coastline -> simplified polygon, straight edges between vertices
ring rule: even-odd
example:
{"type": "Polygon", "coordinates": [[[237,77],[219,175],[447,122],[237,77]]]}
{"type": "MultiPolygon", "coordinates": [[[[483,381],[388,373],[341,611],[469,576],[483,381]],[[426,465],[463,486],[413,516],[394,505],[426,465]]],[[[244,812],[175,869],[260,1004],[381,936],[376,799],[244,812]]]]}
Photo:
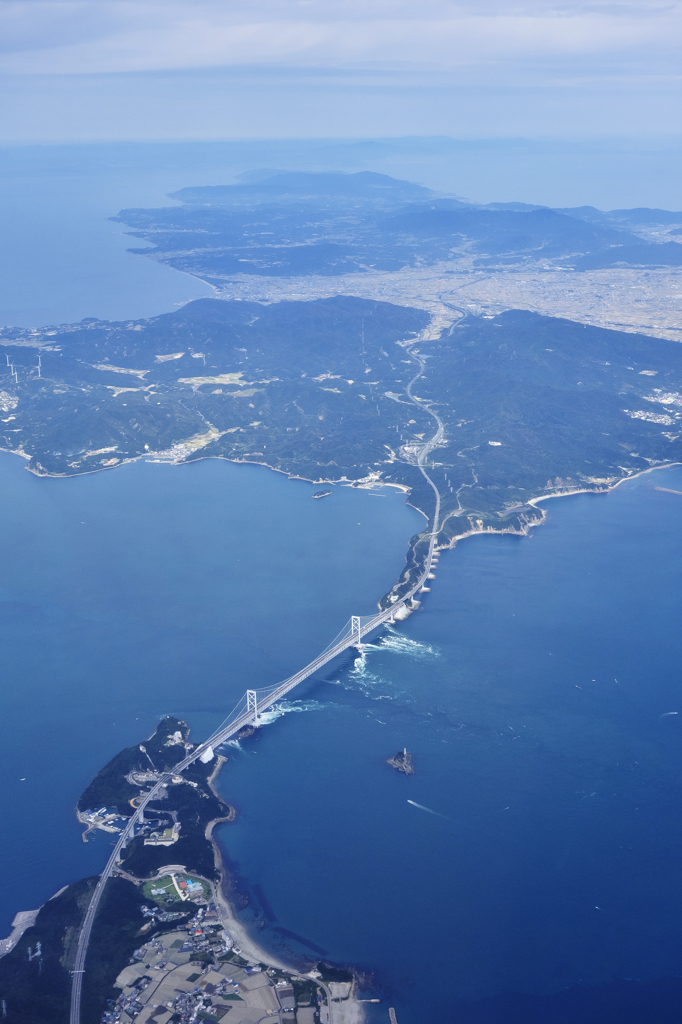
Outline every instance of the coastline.
{"type": "Polygon", "coordinates": [[[646,468],[619,479],[614,483],[592,488],[583,488],[567,491],[561,491],[538,497],[529,500],[527,504],[535,506],[538,501],[542,501],[551,498],[558,498],[583,493],[609,493],[625,482],[635,479],[643,475],[656,471],[682,465],[682,462],[676,461],[664,462],[654,466],[649,466],[646,468]]]}
{"type": "Polygon", "coordinates": [[[207,780],[210,789],[219,800],[229,808],[228,816],[212,819],[205,828],[205,837],[212,845],[215,866],[219,877],[218,882],[212,885],[216,899],[220,906],[221,916],[227,925],[227,930],[246,958],[256,963],[263,962],[286,971],[296,970],[289,965],[277,960],[260,947],[249,935],[244,925],[238,919],[236,909],[227,896],[228,873],[223,861],[219,846],[213,835],[214,828],[219,824],[234,821],[236,817],[236,810],[232,805],[228,804],[215,788],[215,782],[228,758],[217,754],[215,767],[207,780]]]}
{"type": "MultiPolygon", "coordinates": [[[[580,494],[608,494],[622,484],[652,472],[681,466],[682,462],[672,461],[653,466],[620,478],[612,484],[598,485],[591,487],[576,488],[571,490],[562,490],[532,498],[527,501],[526,505],[538,508],[538,502],[552,499],[572,496],[580,494]]],[[[450,543],[442,546],[436,545],[435,550],[440,551],[454,549],[459,542],[470,537],[490,535],[505,535],[528,536],[531,528],[543,525],[547,515],[546,509],[539,508],[539,512],[543,513],[542,518],[539,522],[529,524],[522,530],[509,527],[501,529],[497,529],[492,526],[468,531],[454,537],[450,543]]]]}
{"type": "MultiPolygon", "coordinates": [[[[23,467],[31,474],[41,479],[74,479],[79,477],[117,470],[123,466],[143,460],[155,464],[165,464],[175,466],[183,466],[210,459],[225,461],[234,465],[254,465],[263,467],[285,476],[290,480],[298,480],[316,485],[326,485],[343,486],[358,489],[371,490],[375,488],[389,487],[406,494],[410,493],[411,489],[408,485],[364,477],[353,481],[344,476],[337,479],[325,477],[314,479],[294,474],[262,461],[236,458],[232,459],[220,454],[199,456],[191,459],[162,458],[163,453],[149,451],[139,455],[122,459],[115,465],[102,466],[71,473],[58,473],[42,472],[28,466],[23,467]]],[[[29,461],[33,457],[22,451],[0,447],[0,452],[21,457],[29,461]]],[[[417,506],[409,506],[415,508],[428,518],[417,506]]]]}
{"type": "MultiPolygon", "coordinates": [[[[214,896],[227,932],[241,951],[243,957],[256,965],[262,963],[301,978],[311,978],[327,992],[329,1009],[329,1024],[363,1024],[366,1018],[364,1007],[356,998],[358,984],[354,974],[353,981],[348,999],[334,1003],[332,1008],[331,993],[327,985],[320,981],[314,968],[309,972],[303,972],[267,951],[254,940],[245,925],[239,920],[237,911],[229,896],[229,874],[223,861],[221,850],[213,834],[214,827],[221,823],[233,821],[236,816],[236,810],[229,804],[230,813],[227,817],[214,819],[206,827],[205,835],[212,845],[215,865],[219,878],[218,882],[212,885],[214,896]]],[[[214,783],[227,759],[218,754],[218,762],[207,782],[215,794],[214,783]]],[[[224,803],[223,798],[216,794],[224,803]]]]}
{"type": "MultiPolygon", "coordinates": [[[[428,519],[427,513],[409,500],[412,488],[407,485],[386,481],[363,478],[353,480],[343,477],[337,479],[321,477],[314,479],[290,473],[266,462],[246,459],[230,459],[223,455],[206,455],[188,460],[158,458],[164,453],[146,452],[137,456],[123,459],[114,466],[103,466],[69,474],[40,472],[25,465],[26,470],[39,478],[52,479],[69,479],[115,470],[125,465],[145,460],[151,463],[162,463],[175,466],[181,466],[209,459],[229,462],[234,465],[257,465],[283,475],[292,480],[298,480],[316,485],[326,484],[368,490],[377,488],[390,487],[407,495],[407,505],[428,519]]],[[[670,461],[651,466],[622,477],[614,482],[592,487],[578,487],[568,490],[560,490],[530,498],[524,503],[529,506],[537,507],[537,503],[548,499],[565,497],[585,493],[597,494],[610,492],[625,482],[655,471],[682,465],[680,461],[670,461]]],[[[456,536],[451,543],[438,550],[444,550],[455,546],[457,542],[468,537],[483,534],[500,534],[511,533],[522,536],[527,535],[527,531],[520,531],[508,528],[499,530],[491,527],[480,530],[472,530],[456,536]]],[[[31,456],[22,451],[0,447],[0,451],[29,460],[31,456]]]]}
{"type": "MultiPolygon", "coordinates": [[[[442,546],[436,545],[435,550],[440,551],[452,549],[456,547],[457,543],[465,539],[476,536],[497,535],[511,535],[523,537],[528,536],[530,529],[542,525],[546,517],[546,511],[540,508],[538,511],[543,514],[538,522],[528,523],[523,527],[519,529],[512,526],[508,526],[503,528],[496,528],[492,525],[483,527],[479,529],[472,529],[457,535],[448,543],[442,546]]],[[[532,505],[533,501],[528,501],[526,505],[532,505]]],[[[564,495],[552,495],[558,497],[564,495]]]]}

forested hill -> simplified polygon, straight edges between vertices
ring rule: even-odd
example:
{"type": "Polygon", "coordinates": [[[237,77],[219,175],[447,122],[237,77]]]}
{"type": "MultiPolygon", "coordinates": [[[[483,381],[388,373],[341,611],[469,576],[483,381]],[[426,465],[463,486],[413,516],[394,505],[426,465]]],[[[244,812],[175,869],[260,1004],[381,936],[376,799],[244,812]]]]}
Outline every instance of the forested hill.
{"type": "Polygon", "coordinates": [[[181,462],[210,456],[259,463],[311,480],[398,484],[412,489],[411,501],[430,516],[433,497],[415,465],[419,445],[434,433],[434,422],[420,403],[432,403],[446,426],[444,442],[429,458],[430,473],[443,495],[444,539],[475,529],[518,527],[530,498],[567,489],[599,488],[654,464],[682,460],[682,348],[676,343],[592,327],[516,310],[493,317],[466,316],[436,338],[423,340],[430,317],[423,310],[348,297],[305,302],[256,303],[201,300],[147,321],[114,323],[93,320],[37,332],[5,329],[0,337],[0,354],[15,365],[18,382],[7,371],[1,386],[2,448],[26,455],[29,469],[42,474],[71,475],[119,465],[142,455],[181,462]],[[409,402],[405,389],[417,369],[415,351],[425,357],[425,372],[414,388],[417,404],[409,402]]]}

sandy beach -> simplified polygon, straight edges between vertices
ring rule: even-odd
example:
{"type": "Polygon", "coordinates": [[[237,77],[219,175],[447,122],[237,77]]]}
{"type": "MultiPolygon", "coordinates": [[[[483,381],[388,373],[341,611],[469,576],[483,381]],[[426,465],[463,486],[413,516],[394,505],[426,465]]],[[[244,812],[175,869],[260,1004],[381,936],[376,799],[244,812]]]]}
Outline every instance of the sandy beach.
{"type": "MultiPolygon", "coordinates": [[[[213,842],[216,866],[220,874],[220,881],[214,885],[214,896],[226,931],[240,950],[243,957],[255,964],[262,963],[301,977],[308,977],[311,975],[301,974],[297,968],[266,951],[253,940],[245,926],[240,922],[229,899],[225,894],[226,874],[218,846],[213,842]]],[[[318,983],[327,993],[330,1009],[329,1024],[362,1024],[365,1018],[364,1006],[356,1000],[356,985],[355,981],[349,999],[332,1003],[330,989],[316,978],[318,983]]]]}
{"type": "MultiPolygon", "coordinates": [[[[251,936],[245,926],[240,920],[226,892],[229,888],[229,880],[219,847],[212,834],[215,826],[220,823],[233,820],[235,810],[231,807],[229,816],[211,822],[206,831],[206,838],[212,842],[215,865],[219,875],[219,881],[212,884],[216,905],[219,910],[225,930],[239,949],[243,958],[254,964],[261,963],[284,971],[295,976],[304,977],[314,976],[318,984],[326,990],[330,1011],[328,1024],[363,1024],[365,1017],[364,1006],[356,1000],[357,984],[354,978],[350,998],[333,1003],[330,988],[316,977],[317,971],[311,974],[301,973],[298,968],[262,948],[251,936]]],[[[214,783],[226,759],[221,757],[209,780],[209,784],[215,793],[214,783]]]]}

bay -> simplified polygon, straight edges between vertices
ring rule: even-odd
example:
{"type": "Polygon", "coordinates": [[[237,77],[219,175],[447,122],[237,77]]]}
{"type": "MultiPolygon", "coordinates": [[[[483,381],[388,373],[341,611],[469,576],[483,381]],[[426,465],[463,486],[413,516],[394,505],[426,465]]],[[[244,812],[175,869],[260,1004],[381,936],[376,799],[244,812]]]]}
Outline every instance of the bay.
{"type": "Polygon", "coordinates": [[[154,316],[189,300],[214,294],[207,284],[146,258],[129,254],[127,248],[146,248],[145,244],[127,235],[123,226],[109,221],[122,207],[137,204],[146,196],[152,206],[173,205],[164,195],[165,175],[104,173],[96,177],[69,166],[62,174],[34,173],[3,176],[0,200],[0,219],[4,242],[0,252],[0,271],[4,283],[0,300],[0,324],[36,328],[51,324],[70,323],[89,317],[114,320],[154,316]]]}

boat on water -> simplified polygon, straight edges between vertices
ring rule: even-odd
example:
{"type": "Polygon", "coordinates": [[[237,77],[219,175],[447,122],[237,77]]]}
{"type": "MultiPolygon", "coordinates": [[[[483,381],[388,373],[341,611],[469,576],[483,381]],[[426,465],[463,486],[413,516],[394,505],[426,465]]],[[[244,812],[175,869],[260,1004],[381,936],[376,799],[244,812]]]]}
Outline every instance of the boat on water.
{"type": "Polygon", "coordinates": [[[315,493],[311,496],[315,499],[318,499],[326,497],[332,494],[331,490],[322,490],[315,493]]]}

